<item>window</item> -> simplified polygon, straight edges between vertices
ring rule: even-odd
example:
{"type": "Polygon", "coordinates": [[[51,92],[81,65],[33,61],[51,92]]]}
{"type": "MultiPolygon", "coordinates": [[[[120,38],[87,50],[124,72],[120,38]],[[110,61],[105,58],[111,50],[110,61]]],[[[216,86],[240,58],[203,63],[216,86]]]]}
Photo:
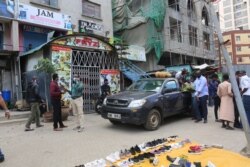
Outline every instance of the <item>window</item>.
{"type": "Polygon", "coordinates": [[[179,4],[179,0],[169,0],[168,3],[170,8],[177,10],[175,11],[180,11],[179,4]]]}
{"type": "Polygon", "coordinates": [[[241,51],[241,47],[237,47],[237,51],[241,51]]]}
{"type": "Polygon", "coordinates": [[[58,0],[32,0],[33,3],[35,3],[43,5],[52,7],[57,8],[58,8],[58,0]]]}
{"type": "Polygon", "coordinates": [[[169,19],[170,21],[170,34],[171,40],[175,40],[181,43],[182,41],[181,25],[181,21],[171,18],[169,19]]]}
{"type": "Polygon", "coordinates": [[[236,36],[236,41],[240,41],[241,40],[240,36],[236,36]]]}
{"type": "Polygon", "coordinates": [[[195,7],[193,0],[188,0],[188,5],[187,10],[188,8],[187,13],[188,11],[188,17],[192,18],[196,20],[195,7]]]}
{"type": "Polygon", "coordinates": [[[210,38],[208,33],[204,32],[203,33],[203,41],[204,49],[209,50],[210,50],[210,38]]]}
{"type": "Polygon", "coordinates": [[[242,62],[242,57],[238,57],[238,62],[242,62]]]}
{"type": "Polygon", "coordinates": [[[85,16],[89,16],[89,17],[101,19],[101,5],[99,4],[94,3],[87,0],[82,0],[82,14],[85,16]]]}
{"type": "Polygon", "coordinates": [[[203,25],[208,26],[209,20],[208,12],[206,7],[204,6],[202,10],[202,20],[201,20],[203,25]]]}
{"type": "Polygon", "coordinates": [[[197,30],[197,28],[190,26],[189,27],[189,39],[190,45],[197,46],[198,46],[197,30]]]}
{"type": "Polygon", "coordinates": [[[165,83],[164,88],[165,88],[169,90],[175,91],[179,89],[178,88],[177,85],[175,81],[167,81],[169,82],[165,83]]]}

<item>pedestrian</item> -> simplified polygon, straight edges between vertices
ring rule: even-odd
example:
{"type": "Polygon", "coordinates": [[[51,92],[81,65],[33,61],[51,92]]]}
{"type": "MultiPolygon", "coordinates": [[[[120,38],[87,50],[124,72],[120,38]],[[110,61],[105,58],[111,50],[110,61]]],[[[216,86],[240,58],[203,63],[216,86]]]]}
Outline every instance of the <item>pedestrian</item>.
{"type": "MultiPolygon", "coordinates": [[[[5,116],[8,120],[10,117],[10,113],[8,108],[2,96],[2,94],[0,91],[0,105],[3,109],[5,113],[5,116]]],[[[3,162],[5,158],[3,153],[1,149],[0,150],[0,163],[3,162]]]]}
{"type": "Polygon", "coordinates": [[[204,120],[205,121],[202,123],[207,123],[207,117],[208,111],[207,107],[208,93],[208,88],[207,79],[202,75],[200,70],[196,72],[196,77],[197,77],[195,81],[195,96],[198,102],[198,104],[200,107],[201,111],[197,111],[196,114],[196,118],[198,119],[194,122],[198,123],[198,122],[202,121],[202,116],[204,120]]]}
{"type": "Polygon", "coordinates": [[[214,110],[215,120],[216,122],[220,122],[218,118],[218,110],[220,106],[220,99],[218,95],[217,94],[218,84],[219,86],[220,82],[218,78],[218,75],[217,74],[213,74],[212,77],[212,81],[210,83],[210,87],[211,91],[209,92],[211,92],[210,96],[211,96],[214,102],[214,110]]]}
{"type": "MultiPolygon", "coordinates": [[[[235,115],[234,126],[235,128],[239,128],[242,129],[242,125],[240,121],[240,117],[238,109],[235,98],[235,96],[233,97],[234,109],[235,115]]],[[[239,92],[240,90],[240,78],[241,74],[240,76],[240,71],[236,71],[235,74],[236,79],[238,88],[239,88],[239,92]]]]}
{"type": "Polygon", "coordinates": [[[188,73],[188,70],[185,68],[184,68],[180,71],[178,71],[175,75],[175,77],[178,81],[181,88],[186,81],[186,77],[188,73]]]}
{"type": "Polygon", "coordinates": [[[56,74],[53,74],[52,79],[53,79],[50,84],[50,93],[51,101],[53,108],[53,119],[54,125],[53,123],[54,131],[62,131],[62,128],[64,128],[68,127],[64,125],[62,121],[61,112],[61,97],[62,93],[59,87],[58,82],[58,74],[54,73],[56,74]],[[60,127],[58,127],[58,122],[59,124],[60,127]]]}
{"type": "Polygon", "coordinates": [[[42,127],[43,127],[40,122],[40,113],[39,104],[41,100],[41,98],[39,94],[39,86],[37,81],[37,77],[35,76],[33,76],[31,82],[28,83],[27,92],[27,101],[29,104],[31,108],[31,115],[29,117],[25,126],[25,131],[32,131],[35,129],[30,128],[32,121],[35,121],[36,125],[37,128],[42,127]]]}
{"type": "Polygon", "coordinates": [[[234,129],[230,126],[230,122],[234,122],[234,111],[233,96],[231,84],[229,81],[229,77],[228,74],[224,74],[223,77],[223,81],[218,87],[217,93],[221,100],[220,111],[220,120],[222,120],[222,128],[225,128],[229,130],[233,130],[234,129]]]}
{"type": "Polygon", "coordinates": [[[197,77],[193,75],[192,77],[191,75],[191,81],[190,79],[191,85],[194,91],[192,93],[191,91],[192,101],[192,120],[197,120],[196,115],[197,112],[201,112],[199,110],[198,103],[197,99],[195,95],[195,89],[196,83],[195,85],[196,78],[197,77]]]}
{"type": "Polygon", "coordinates": [[[76,116],[76,122],[77,126],[72,130],[77,130],[78,132],[82,132],[84,128],[83,125],[84,116],[83,113],[83,84],[80,80],[80,79],[79,75],[75,74],[73,78],[72,86],[71,91],[66,90],[71,94],[72,101],[71,99],[71,104],[73,112],[76,116]]]}
{"type": "Polygon", "coordinates": [[[249,124],[250,126],[250,78],[246,75],[246,71],[241,71],[240,85],[242,97],[243,103],[245,110],[247,118],[249,124]]]}

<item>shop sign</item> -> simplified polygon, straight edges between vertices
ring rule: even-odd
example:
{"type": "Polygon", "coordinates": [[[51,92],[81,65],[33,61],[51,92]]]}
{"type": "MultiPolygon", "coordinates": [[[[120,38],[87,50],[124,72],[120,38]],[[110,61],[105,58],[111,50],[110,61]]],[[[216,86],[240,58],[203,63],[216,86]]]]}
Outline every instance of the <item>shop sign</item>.
{"type": "Polygon", "coordinates": [[[47,10],[39,8],[20,3],[19,6],[19,14],[18,19],[21,21],[35,24],[40,25],[56,28],[68,30],[70,30],[72,29],[71,16],[67,15],[66,15],[52,11],[47,10]]]}
{"type": "Polygon", "coordinates": [[[103,25],[91,22],[82,20],[79,20],[79,32],[86,32],[90,33],[99,32],[103,32],[104,27],[103,25]]]}
{"type": "Polygon", "coordinates": [[[56,44],[72,46],[74,46],[88,48],[98,49],[105,50],[112,50],[111,46],[97,39],[92,37],[82,36],[78,36],[74,37],[68,37],[57,40],[52,43],[56,44]]]}
{"type": "Polygon", "coordinates": [[[146,58],[145,49],[146,48],[134,45],[130,45],[128,48],[128,49],[122,51],[123,53],[120,57],[131,60],[137,61],[141,61],[146,62],[146,58]]]}
{"type": "Polygon", "coordinates": [[[38,33],[42,33],[46,34],[52,31],[52,30],[47,29],[33,26],[28,25],[24,25],[23,28],[24,31],[34,32],[38,33]]]}
{"type": "MultiPolygon", "coordinates": [[[[69,48],[56,46],[52,46],[52,63],[54,66],[58,74],[59,80],[59,82],[58,80],[60,86],[65,88],[68,90],[72,89],[71,88],[71,58],[72,50],[69,48]]],[[[68,106],[71,97],[69,93],[67,92],[66,92],[62,94],[62,101],[63,101],[65,106],[68,106]]]]}
{"type": "Polygon", "coordinates": [[[3,26],[2,22],[1,24],[0,22],[0,31],[4,31],[3,26]]]}
{"type": "Polygon", "coordinates": [[[120,90],[120,71],[118,70],[112,69],[108,69],[110,70],[101,70],[100,73],[101,74],[100,77],[100,84],[103,85],[104,81],[104,79],[107,79],[111,90],[112,95],[113,94],[118,93],[120,90]]]}
{"type": "Polygon", "coordinates": [[[0,17],[14,18],[15,5],[15,1],[13,0],[0,0],[0,17]]]}

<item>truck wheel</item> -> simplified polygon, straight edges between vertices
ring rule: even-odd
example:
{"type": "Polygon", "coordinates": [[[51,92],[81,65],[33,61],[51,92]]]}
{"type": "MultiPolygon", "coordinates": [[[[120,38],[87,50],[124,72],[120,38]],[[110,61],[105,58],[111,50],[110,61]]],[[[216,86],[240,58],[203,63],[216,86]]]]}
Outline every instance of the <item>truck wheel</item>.
{"type": "Polygon", "coordinates": [[[121,124],[121,122],[113,120],[108,120],[114,125],[121,124]]]}
{"type": "Polygon", "coordinates": [[[150,130],[154,130],[158,129],[161,123],[161,115],[159,111],[155,109],[152,109],[149,113],[147,117],[146,123],[144,125],[145,129],[150,130]]]}

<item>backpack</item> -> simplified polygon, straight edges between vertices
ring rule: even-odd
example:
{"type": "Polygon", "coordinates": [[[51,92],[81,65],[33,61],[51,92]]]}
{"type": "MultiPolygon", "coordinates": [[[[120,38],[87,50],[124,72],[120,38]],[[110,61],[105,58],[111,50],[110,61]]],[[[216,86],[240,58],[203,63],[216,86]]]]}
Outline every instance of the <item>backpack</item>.
{"type": "Polygon", "coordinates": [[[29,82],[27,87],[26,90],[26,100],[28,103],[33,95],[34,92],[33,88],[34,90],[33,83],[31,82],[29,82]]]}

